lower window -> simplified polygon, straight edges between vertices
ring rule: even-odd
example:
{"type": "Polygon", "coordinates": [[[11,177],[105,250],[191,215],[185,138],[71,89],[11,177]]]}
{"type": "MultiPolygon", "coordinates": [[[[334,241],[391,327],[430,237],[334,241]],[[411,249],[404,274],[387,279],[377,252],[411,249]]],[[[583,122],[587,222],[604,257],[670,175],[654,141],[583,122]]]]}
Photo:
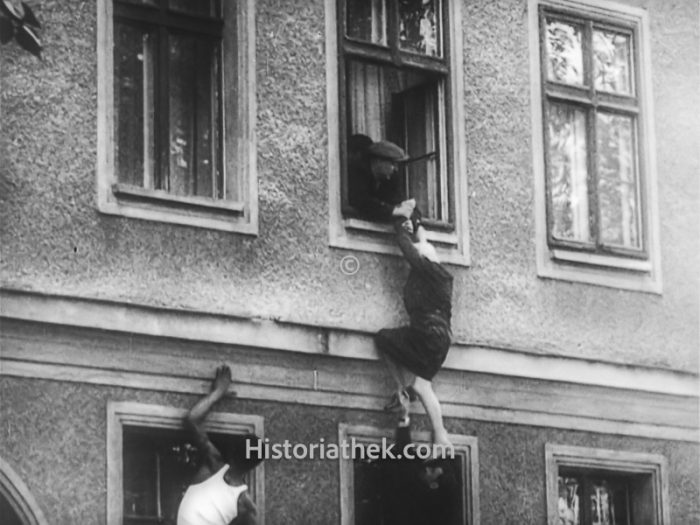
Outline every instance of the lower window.
{"type": "MultiPolygon", "coordinates": [[[[135,426],[124,426],[123,434],[123,525],[134,525],[148,523],[156,523],[168,525],[176,525],[179,504],[192,479],[200,465],[199,452],[183,430],[154,428],[135,426]]],[[[210,438],[220,451],[225,449],[226,434],[210,434],[210,438]]]]}
{"type": "MultiPolygon", "coordinates": [[[[377,450],[394,442],[394,431],[364,426],[341,425],[339,431],[339,444],[347,443],[352,454],[340,458],[341,492],[341,525],[376,525],[406,521],[447,525],[478,524],[478,494],[477,477],[478,467],[476,438],[465,436],[451,436],[455,447],[454,457],[427,463],[421,459],[430,453],[430,434],[426,432],[412,432],[414,459],[408,460],[377,457],[377,450]]],[[[402,453],[397,449],[393,449],[393,453],[402,453]]]]}
{"type": "Polygon", "coordinates": [[[546,448],[547,474],[548,523],[560,525],[658,525],[670,523],[666,510],[663,477],[665,473],[665,459],[659,455],[563,446],[547,444],[546,448]]]}
{"type": "MultiPolygon", "coordinates": [[[[154,523],[166,525],[175,525],[180,501],[198,468],[199,454],[182,427],[185,410],[162,406],[133,403],[110,403],[108,409],[108,525],[132,525],[154,523]]],[[[262,418],[257,416],[215,413],[208,416],[206,426],[211,441],[221,450],[225,450],[228,436],[250,432],[262,437],[262,418]]],[[[263,494],[263,471],[261,465],[254,470],[247,481],[249,493],[260,509],[259,519],[262,524],[263,494]]]]}

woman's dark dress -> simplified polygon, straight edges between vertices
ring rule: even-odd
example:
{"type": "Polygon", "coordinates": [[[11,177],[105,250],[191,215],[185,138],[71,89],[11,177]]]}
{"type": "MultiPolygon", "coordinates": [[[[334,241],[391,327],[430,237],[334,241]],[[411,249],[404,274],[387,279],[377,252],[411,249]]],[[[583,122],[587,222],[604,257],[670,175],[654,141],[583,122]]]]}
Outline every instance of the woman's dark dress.
{"type": "Polygon", "coordinates": [[[410,317],[410,325],[404,327],[380,330],[375,337],[377,349],[414,374],[427,380],[432,380],[444,362],[450,346],[452,334],[450,324],[453,277],[443,266],[420,255],[403,227],[397,222],[395,226],[398,237],[398,243],[411,268],[404,290],[404,305],[410,317]]]}

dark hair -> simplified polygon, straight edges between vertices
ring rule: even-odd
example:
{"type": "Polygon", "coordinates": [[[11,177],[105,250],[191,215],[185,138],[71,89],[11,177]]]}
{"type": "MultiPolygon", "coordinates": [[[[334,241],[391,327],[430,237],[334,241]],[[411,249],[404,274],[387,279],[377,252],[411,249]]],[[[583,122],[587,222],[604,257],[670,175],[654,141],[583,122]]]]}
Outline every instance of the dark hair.
{"type": "Polygon", "coordinates": [[[232,436],[227,441],[223,453],[225,461],[231,465],[234,469],[244,473],[253,470],[257,465],[263,461],[263,442],[259,437],[251,433],[232,436]],[[253,448],[248,455],[249,447],[253,448]]]}

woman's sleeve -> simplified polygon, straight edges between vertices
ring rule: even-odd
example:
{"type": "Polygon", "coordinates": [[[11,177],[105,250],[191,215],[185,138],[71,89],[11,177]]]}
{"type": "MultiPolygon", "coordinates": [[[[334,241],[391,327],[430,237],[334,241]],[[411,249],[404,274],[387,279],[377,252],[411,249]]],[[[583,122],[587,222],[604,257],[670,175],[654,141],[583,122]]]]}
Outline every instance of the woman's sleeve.
{"type": "Polygon", "coordinates": [[[402,221],[396,221],[394,225],[397,235],[398,244],[404,256],[412,267],[421,270],[426,270],[430,268],[430,262],[420,254],[414,245],[407,231],[403,228],[402,224],[405,219],[400,220],[402,221]]]}

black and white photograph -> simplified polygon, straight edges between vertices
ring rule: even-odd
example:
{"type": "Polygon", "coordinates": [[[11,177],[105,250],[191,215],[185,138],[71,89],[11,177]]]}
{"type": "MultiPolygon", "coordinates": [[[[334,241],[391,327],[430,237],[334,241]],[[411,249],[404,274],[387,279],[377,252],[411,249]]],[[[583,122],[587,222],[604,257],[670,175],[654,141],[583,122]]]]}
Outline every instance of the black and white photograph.
{"type": "Polygon", "coordinates": [[[700,0],[0,0],[0,525],[700,525],[700,0]]]}

